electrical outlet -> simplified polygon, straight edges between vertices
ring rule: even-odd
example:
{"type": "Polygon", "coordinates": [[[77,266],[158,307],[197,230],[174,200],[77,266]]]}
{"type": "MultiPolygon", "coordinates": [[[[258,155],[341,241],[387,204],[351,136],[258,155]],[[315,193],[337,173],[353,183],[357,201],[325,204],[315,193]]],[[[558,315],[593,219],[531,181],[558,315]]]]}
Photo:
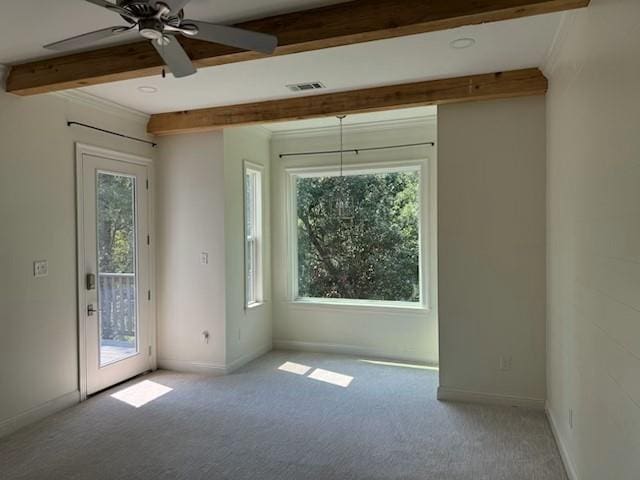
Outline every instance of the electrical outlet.
{"type": "Polygon", "coordinates": [[[48,261],[46,260],[37,260],[39,261],[34,261],[33,268],[33,273],[36,278],[44,277],[48,276],[48,261]]]}
{"type": "Polygon", "coordinates": [[[512,357],[510,356],[500,356],[499,363],[499,369],[502,371],[507,371],[511,370],[512,364],[512,357]]]}

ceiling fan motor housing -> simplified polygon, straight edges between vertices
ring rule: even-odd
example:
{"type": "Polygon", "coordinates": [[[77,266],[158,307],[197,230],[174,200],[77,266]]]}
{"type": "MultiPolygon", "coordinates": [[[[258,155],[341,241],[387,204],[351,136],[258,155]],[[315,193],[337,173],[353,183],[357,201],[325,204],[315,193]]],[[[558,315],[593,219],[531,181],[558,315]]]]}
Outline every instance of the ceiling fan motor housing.
{"type": "Polygon", "coordinates": [[[164,24],[160,20],[153,18],[148,19],[141,19],[139,23],[139,31],[142,36],[150,40],[159,40],[163,38],[164,24]]]}
{"type": "MultiPolygon", "coordinates": [[[[138,18],[144,18],[153,17],[156,11],[154,7],[147,1],[143,0],[118,0],[116,5],[129,12],[134,16],[138,18]]],[[[124,20],[131,21],[128,17],[123,16],[124,20]]]]}
{"type": "Polygon", "coordinates": [[[117,0],[117,6],[125,10],[133,16],[128,18],[125,14],[120,15],[129,23],[138,27],[140,35],[145,38],[161,44],[165,42],[165,33],[166,27],[179,28],[184,14],[182,10],[176,15],[171,14],[167,5],[162,2],[154,3],[149,0],[117,0]]]}
{"type": "MultiPolygon", "coordinates": [[[[149,0],[117,0],[117,6],[131,13],[133,17],[140,19],[160,18],[159,13],[163,6],[165,9],[164,14],[160,16],[164,22],[173,26],[179,26],[181,21],[184,17],[183,9],[176,13],[171,13],[170,11],[163,2],[153,3],[149,0]]],[[[128,23],[134,23],[131,18],[121,15],[128,23]]]]}

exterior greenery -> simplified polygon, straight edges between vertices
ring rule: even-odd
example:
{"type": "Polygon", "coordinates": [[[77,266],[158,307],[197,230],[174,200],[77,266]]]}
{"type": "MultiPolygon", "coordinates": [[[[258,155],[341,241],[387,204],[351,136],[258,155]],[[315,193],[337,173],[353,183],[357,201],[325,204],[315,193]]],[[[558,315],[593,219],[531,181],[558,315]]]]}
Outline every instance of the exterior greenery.
{"type": "Polygon", "coordinates": [[[305,298],[324,298],[411,302],[420,302],[419,190],[420,180],[418,171],[411,172],[377,173],[339,177],[298,177],[297,182],[298,285],[298,296],[305,298]],[[348,219],[337,214],[337,203],[348,197],[352,206],[348,219]]]}
{"type": "Polygon", "coordinates": [[[104,273],[134,273],[134,256],[135,252],[134,241],[134,199],[134,179],[130,177],[100,173],[97,178],[98,198],[98,250],[99,272],[104,273]]]}
{"type": "Polygon", "coordinates": [[[124,342],[132,346],[135,345],[136,320],[135,257],[136,250],[135,241],[135,179],[130,177],[99,172],[97,176],[97,224],[98,246],[98,279],[101,333],[102,342],[109,341],[124,342]]]}

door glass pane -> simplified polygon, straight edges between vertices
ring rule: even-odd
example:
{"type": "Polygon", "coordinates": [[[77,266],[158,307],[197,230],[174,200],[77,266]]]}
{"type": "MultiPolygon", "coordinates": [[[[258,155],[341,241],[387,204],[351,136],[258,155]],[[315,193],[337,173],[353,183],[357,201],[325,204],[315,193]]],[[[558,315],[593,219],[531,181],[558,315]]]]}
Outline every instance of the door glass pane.
{"type": "Polygon", "coordinates": [[[97,219],[98,271],[99,287],[98,296],[100,327],[100,365],[103,366],[126,358],[138,353],[137,333],[138,329],[137,319],[136,244],[136,182],[134,177],[104,172],[97,172],[97,219]]]}

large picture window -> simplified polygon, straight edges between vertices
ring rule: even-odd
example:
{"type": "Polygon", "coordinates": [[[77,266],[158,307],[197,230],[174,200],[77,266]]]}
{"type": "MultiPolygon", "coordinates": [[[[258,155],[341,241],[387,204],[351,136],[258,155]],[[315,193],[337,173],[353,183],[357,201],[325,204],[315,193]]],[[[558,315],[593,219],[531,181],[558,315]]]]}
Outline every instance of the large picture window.
{"type": "Polygon", "coordinates": [[[422,300],[420,244],[421,177],[419,166],[398,168],[368,168],[342,175],[331,172],[298,172],[292,177],[293,203],[292,233],[297,249],[297,259],[295,271],[295,295],[298,300],[350,301],[363,302],[398,303],[418,305],[422,300]]]}

